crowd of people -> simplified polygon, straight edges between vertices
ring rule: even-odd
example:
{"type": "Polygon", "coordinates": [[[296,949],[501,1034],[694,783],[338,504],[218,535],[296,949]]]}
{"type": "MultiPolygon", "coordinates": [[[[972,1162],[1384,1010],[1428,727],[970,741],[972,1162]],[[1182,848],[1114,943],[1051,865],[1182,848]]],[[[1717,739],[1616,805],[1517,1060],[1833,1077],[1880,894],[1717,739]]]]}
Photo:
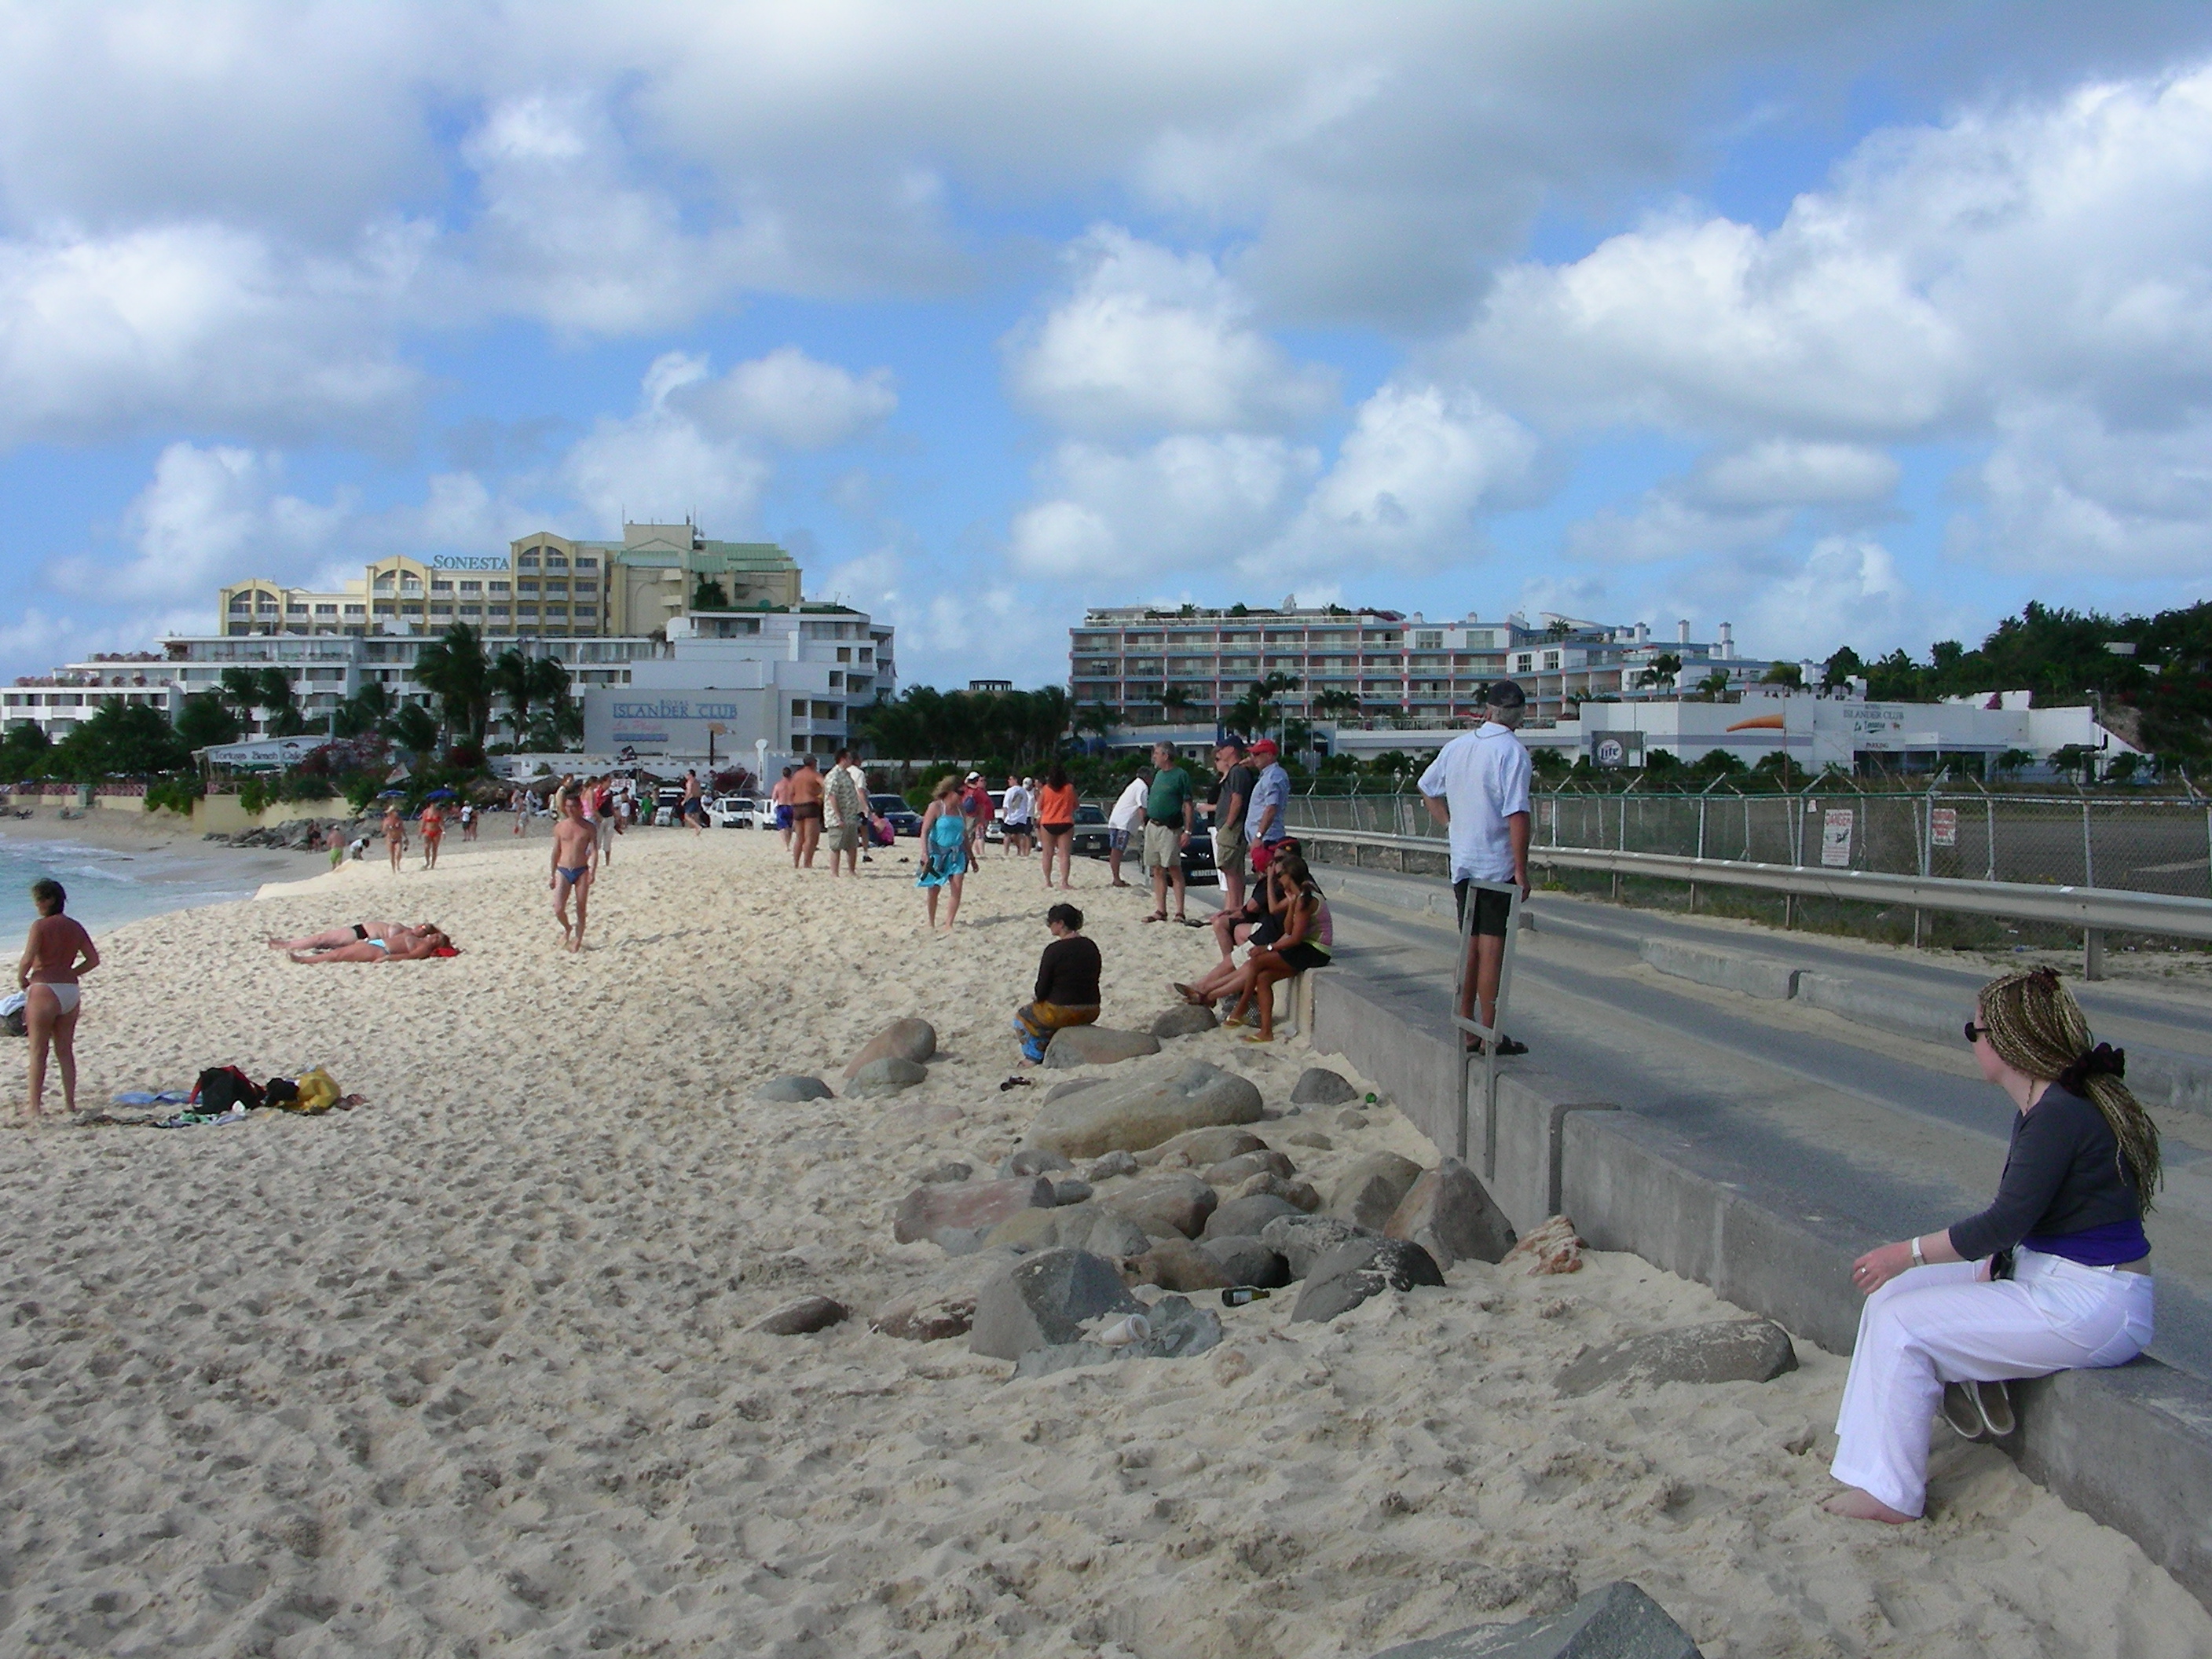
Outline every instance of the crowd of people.
{"type": "MultiPolygon", "coordinates": [[[[1929,1425],[1938,1412],[1970,1438],[2010,1431],[2006,1380],[2126,1363],[2151,1341],[2154,1297],[2144,1216],[2162,1179],[2159,1129],[2124,1085],[2124,1054],[2094,1040],[2080,1006],[2052,970],[2003,975],[1983,988],[1964,1034],[1983,1076],[2014,1103],[2010,1149],[1995,1200],[1975,1216],[1865,1253],[1851,1267],[1853,1285],[1867,1297],[1837,1425],[1834,1514],[1896,1524],[1924,1512],[1929,1425]]],[[[1108,887],[1127,889],[1123,861],[1134,843],[1151,891],[1146,922],[1212,927],[1218,958],[1206,973],[1171,988],[1188,1004],[1218,1008],[1246,1042],[1273,1041],[1275,988],[1331,963],[1336,943],[1329,903],[1286,823],[1290,782],[1273,740],[1217,746],[1212,787],[1203,791],[1164,743],[1108,812],[1108,887]],[[1188,915],[1184,854],[1200,834],[1210,835],[1223,902],[1208,923],[1188,915]]],[[[1453,1024],[1469,1052],[1526,1053],[1497,1026],[1500,969],[1519,904],[1529,896],[1530,761],[1516,736],[1526,700],[1516,684],[1493,684],[1480,723],[1443,745],[1418,782],[1427,808],[1448,835],[1454,900],[1467,945],[1453,1024]]],[[[981,866],[994,818],[1006,860],[1038,859],[1044,887],[1067,890],[1078,799],[1066,770],[1055,765],[1042,778],[1012,776],[995,803],[980,772],[939,779],[922,814],[916,876],[930,929],[949,934],[957,925],[966,882],[981,866]]],[[[32,886],[35,916],[18,968],[18,1012],[29,1041],[30,1113],[41,1111],[50,1057],[73,1112],[82,979],[101,958],[54,880],[32,886]]],[[[841,750],[826,772],[811,755],[784,771],[770,799],[794,869],[808,869],[826,842],[832,876],[857,876],[867,847],[892,842],[855,755],[841,750]]],[[[565,950],[583,950],[592,884],[639,805],[631,784],[607,775],[563,779],[553,793],[549,883],[565,950]]],[[[1103,960],[1079,908],[1063,901],[1051,904],[1033,993],[1012,1018],[1022,1064],[1040,1063],[1055,1032],[1099,1019],[1103,960]]],[[[434,924],[366,921],[268,944],[301,964],[382,963],[458,952],[434,924]]],[[[419,817],[425,869],[435,869],[447,810],[434,801],[419,817]]],[[[675,821],[702,832],[708,821],[696,772],[686,775],[675,821]]],[[[395,872],[407,845],[407,822],[394,802],[382,826],[395,872]]],[[[532,801],[516,792],[517,834],[532,801]]],[[[472,839],[476,814],[463,805],[459,820],[472,839]]]]}

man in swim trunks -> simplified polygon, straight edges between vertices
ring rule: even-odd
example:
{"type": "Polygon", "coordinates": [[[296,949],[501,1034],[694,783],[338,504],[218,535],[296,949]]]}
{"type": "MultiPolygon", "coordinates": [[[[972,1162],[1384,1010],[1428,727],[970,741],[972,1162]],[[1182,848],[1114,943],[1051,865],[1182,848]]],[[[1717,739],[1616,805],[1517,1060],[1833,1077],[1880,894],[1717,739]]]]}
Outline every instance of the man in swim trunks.
{"type": "Polygon", "coordinates": [[[444,830],[444,817],[441,810],[435,802],[425,805],[420,820],[424,845],[424,870],[434,869],[444,830]]]}
{"type": "Polygon", "coordinates": [[[789,849],[793,837],[793,826],[790,799],[790,781],[795,769],[787,765],[782,769],[781,777],[770,791],[770,801],[774,810],[774,825],[781,834],[785,846],[789,849]]]}
{"type": "Polygon", "coordinates": [[[810,754],[789,780],[791,805],[793,828],[793,866],[811,868],[823,828],[823,803],[826,785],[817,758],[810,754]]]}
{"type": "Polygon", "coordinates": [[[702,794],[702,787],[695,769],[687,769],[684,781],[684,793],[678,816],[678,823],[690,823],[696,839],[701,836],[708,826],[708,818],[702,794]]]}
{"type": "Polygon", "coordinates": [[[401,862],[406,843],[405,823],[396,800],[387,805],[382,823],[382,830],[387,847],[391,869],[395,875],[401,872],[401,862]]]}
{"type": "Polygon", "coordinates": [[[582,818],[580,799],[572,792],[563,799],[561,817],[555,825],[549,884],[555,893],[554,913],[562,927],[566,946],[572,952],[581,951],[590,890],[597,859],[596,833],[582,818]],[[572,926],[567,911],[572,890],[576,901],[576,917],[572,926]]]}

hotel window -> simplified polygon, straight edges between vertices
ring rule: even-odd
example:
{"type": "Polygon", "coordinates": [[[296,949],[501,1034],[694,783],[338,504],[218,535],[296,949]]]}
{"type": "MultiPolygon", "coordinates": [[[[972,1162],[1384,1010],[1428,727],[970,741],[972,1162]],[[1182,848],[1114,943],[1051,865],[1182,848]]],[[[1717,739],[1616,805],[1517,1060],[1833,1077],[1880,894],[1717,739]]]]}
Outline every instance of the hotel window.
{"type": "Polygon", "coordinates": [[[844,676],[842,672],[832,671],[829,676],[829,685],[831,690],[840,690],[843,689],[844,676]]]}
{"type": "Polygon", "coordinates": [[[452,601],[441,599],[433,603],[430,608],[433,615],[450,617],[453,613],[453,605],[452,601]]]}
{"type": "Polygon", "coordinates": [[[494,595],[504,595],[509,592],[509,583],[504,580],[493,580],[489,585],[489,592],[494,595]]]}
{"type": "Polygon", "coordinates": [[[465,603],[460,605],[460,613],[463,617],[474,617],[481,616],[483,610],[482,605],[465,603]]]}
{"type": "Polygon", "coordinates": [[[481,580],[463,580],[459,585],[459,591],[464,595],[480,595],[483,591],[483,584],[481,580]]]}
{"type": "Polygon", "coordinates": [[[538,550],[532,549],[522,555],[517,561],[518,568],[534,569],[538,567],[538,550]]]}
{"type": "Polygon", "coordinates": [[[517,617],[535,620],[538,615],[538,607],[534,605],[520,605],[516,607],[517,617]]]}
{"type": "Polygon", "coordinates": [[[1423,651],[1435,651],[1443,649],[1443,641],[1442,630],[1417,631],[1414,636],[1414,649],[1423,651]]]}
{"type": "Polygon", "coordinates": [[[575,568],[579,570],[596,570],[598,567],[597,558],[591,556],[579,556],[575,561],[575,568]]]}
{"type": "Polygon", "coordinates": [[[234,614],[249,614],[252,608],[251,596],[240,595],[230,599],[228,609],[234,614]]]}
{"type": "Polygon", "coordinates": [[[366,608],[364,605],[357,604],[349,604],[344,606],[343,614],[349,617],[361,617],[366,615],[366,608]]]}
{"type": "Polygon", "coordinates": [[[521,580],[518,584],[519,592],[524,594],[535,594],[538,592],[539,585],[536,580],[521,580]]]}
{"type": "Polygon", "coordinates": [[[544,566],[549,569],[559,568],[563,569],[567,568],[568,562],[563,555],[549,548],[544,551],[544,566]]]}
{"type": "Polygon", "coordinates": [[[495,619],[506,619],[509,614],[509,608],[504,605],[494,605],[488,608],[489,615],[495,619]]]}
{"type": "Polygon", "coordinates": [[[402,575],[400,585],[400,592],[403,596],[420,596],[423,590],[421,579],[410,574],[402,575]]]}
{"type": "Polygon", "coordinates": [[[454,585],[452,580],[433,578],[430,586],[432,593],[445,593],[449,594],[454,592],[454,585]]]}
{"type": "Polygon", "coordinates": [[[548,579],[544,585],[547,593],[565,593],[568,589],[567,579],[556,577],[548,579]]]}
{"type": "Polygon", "coordinates": [[[318,604],[313,606],[314,614],[318,617],[337,617],[339,608],[334,604],[318,604]]]}
{"type": "Polygon", "coordinates": [[[388,599],[380,599],[375,602],[374,608],[376,616],[386,617],[396,615],[397,610],[395,602],[388,599]]]}
{"type": "Polygon", "coordinates": [[[597,594],[598,584],[594,580],[579,579],[574,584],[576,592],[580,594],[597,594]]]}
{"type": "Polygon", "coordinates": [[[794,720],[804,720],[807,717],[808,703],[807,700],[803,698],[793,698],[792,705],[792,715],[794,720]]]}
{"type": "Polygon", "coordinates": [[[418,617],[423,614],[423,606],[420,601],[402,603],[400,614],[407,616],[418,617]]]}

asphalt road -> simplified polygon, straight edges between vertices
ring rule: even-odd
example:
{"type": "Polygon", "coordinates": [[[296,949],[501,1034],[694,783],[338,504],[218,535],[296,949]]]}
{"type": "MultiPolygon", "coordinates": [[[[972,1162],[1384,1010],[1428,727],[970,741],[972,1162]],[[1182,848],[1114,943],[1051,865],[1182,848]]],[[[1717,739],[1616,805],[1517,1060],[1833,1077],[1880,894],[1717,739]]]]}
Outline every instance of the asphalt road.
{"type": "MultiPolygon", "coordinates": [[[[1767,1002],[1657,974],[1636,955],[1646,933],[1785,955],[1794,963],[1970,996],[1984,975],[1932,955],[1869,954],[1791,934],[1786,952],[1753,945],[1740,928],[1541,895],[1530,906],[1536,929],[1520,937],[1508,1028],[1532,1046],[1527,1061],[1575,1098],[1606,1101],[1663,1122],[1722,1172],[1736,1169],[1789,1189],[1801,1210],[1864,1226],[1869,1244],[1940,1227],[1980,1209],[1996,1188],[2009,1130],[2010,1103],[1980,1079],[1966,1047],[1913,1042],[1791,1002],[1767,1002]]],[[[2168,1182],[2148,1223],[2159,1279],[2158,1357],[2202,1377],[2212,1378],[2212,1117],[2160,1110],[2168,1182]]],[[[1352,896],[1332,897],[1341,969],[1432,1000],[1442,1024],[1456,942],[1445,924],[1352,896]]],[[[2097,1027],[2180,1049],[2212,1052],[2212,1019],[2185,1000],[2109,984],[2086,988],[2097,1027]]],[[[1434,881],[1362,871],[1362,878],[1434,888],[1434,881]]]]}

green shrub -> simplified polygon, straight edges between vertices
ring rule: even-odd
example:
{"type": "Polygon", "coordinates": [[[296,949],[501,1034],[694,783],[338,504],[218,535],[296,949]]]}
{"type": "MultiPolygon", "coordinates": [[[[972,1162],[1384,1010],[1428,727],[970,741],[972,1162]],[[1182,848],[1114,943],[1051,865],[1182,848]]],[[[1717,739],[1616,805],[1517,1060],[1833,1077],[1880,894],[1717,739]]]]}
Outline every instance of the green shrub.
{"type": "Polygon", "coordinates": [[[155,780],[149,784],[144,799],[144,808],[148,811],[167,810],[185,815],[190,815],[195,803],[205,795],[204,781],[198,774],[181,774],[155,780]]]}

